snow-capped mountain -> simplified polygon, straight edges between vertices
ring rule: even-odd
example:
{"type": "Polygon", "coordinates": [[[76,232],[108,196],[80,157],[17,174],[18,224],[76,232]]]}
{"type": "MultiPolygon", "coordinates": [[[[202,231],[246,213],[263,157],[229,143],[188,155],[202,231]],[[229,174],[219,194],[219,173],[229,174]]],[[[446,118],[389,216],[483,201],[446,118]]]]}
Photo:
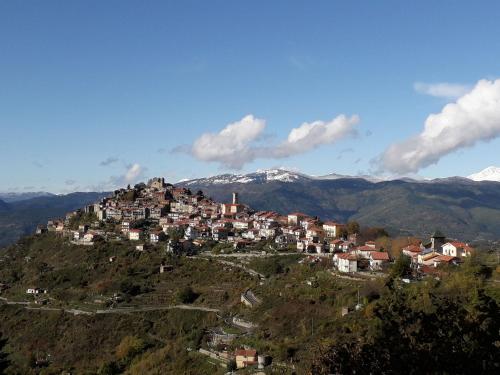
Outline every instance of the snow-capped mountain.
{"type": "Polygon", "coordinates": [[[258,170],[255,172],[247,174],[224,174],[203,178],[188,180],[183,180],[179,181],[184,185],[212,185],[238,183],[263,183],[272,181],[291,182],[295,182],[301,180],[307,180],[313,178],[309,176],[298,172],[293,172],[282,169],[270,169],[268,170],[258,170]]]}
{"type": "Polygon", "coordinates": [[[277,168],[278,169],[257,170],[256,172],[245,174],[225,174],[204,178],[188,180],[182,180],[178,182],[184,185],[216,185],[236,183],[264,183],[274,181],[287,182],[295,182],[313,180],[332,180],[346,178],[361,178],[371,182],[379,182],[384,180],[371,176],[352,176],[336,174],[334,173],[321,176],[313,176],[294,171],[290,171],[285,169],[277,168]]]}
{"type": "Polygon", "coordinates": [[[491,166],[477,173],[469,175],[467,178],[476,181],[491,181],[500,182],[500,167],[491,166]]]}

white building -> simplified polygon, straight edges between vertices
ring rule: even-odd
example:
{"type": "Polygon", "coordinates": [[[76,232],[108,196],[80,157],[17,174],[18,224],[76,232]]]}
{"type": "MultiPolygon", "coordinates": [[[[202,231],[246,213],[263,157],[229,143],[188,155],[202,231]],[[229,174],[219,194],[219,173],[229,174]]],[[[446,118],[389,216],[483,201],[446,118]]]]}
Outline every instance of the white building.
{"type": "Polygon", "coordinates": [[[357,256],[351,253],[336,253],[333,260],[337,262],[337,267],[340,272],[347,272],[345,273],[353,272],[357,272],[357,256]]]}
{"type": "Polygon", "coordinates": [[[129,233],[128,234],[129,240],[140,240],[140,239],[142,232],[140,229],[130,229],[129,233]]]}
{"type": "Polygon", "coordinates": [[[467,257],[471,255],[472,249],[468,244],[460,242],[448,242],[442,246],[442,251],[443,255],[445,255],[455,257],[467,257]]]}

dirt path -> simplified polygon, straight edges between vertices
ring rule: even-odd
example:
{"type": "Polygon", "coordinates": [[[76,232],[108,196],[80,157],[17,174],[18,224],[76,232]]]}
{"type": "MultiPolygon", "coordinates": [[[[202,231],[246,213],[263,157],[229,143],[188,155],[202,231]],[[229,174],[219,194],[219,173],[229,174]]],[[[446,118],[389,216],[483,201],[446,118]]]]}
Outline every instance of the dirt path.
{"type": "Polygon", "coordinates": [[[220,312],[219,309],[193,305],[179,305],[157,306],[137,306],[121,307],[109,309],[99,309],[92,311],[70,308],[62,308],[43,306],[38,307],[36,306],[30,306],[30,302],[26,301],[10,301],[4,297],[0,297],[0,301],[7,305],[19,305],[24,306],[24,308],[28,310],[49,311],[61,311],[73,314],[74,315],[85,315],[108,314],[125,314],[137,312],[158,311],[176,309],[197,311],[210,312],[220,312]]]}

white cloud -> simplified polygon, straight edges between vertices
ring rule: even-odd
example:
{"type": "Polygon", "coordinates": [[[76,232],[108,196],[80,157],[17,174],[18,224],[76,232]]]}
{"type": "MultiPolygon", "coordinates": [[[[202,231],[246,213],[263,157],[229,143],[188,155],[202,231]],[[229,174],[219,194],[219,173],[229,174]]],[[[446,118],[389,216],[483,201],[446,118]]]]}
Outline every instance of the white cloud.
{"type": "Polygon", "coordinates": [[[137,182],[139,178],[143,177],[144,172],[144,168],[142,167],[138,163],[134,163],[134,164],[127,166],[127,170],[123,178],[125,182],[129,183],[133,183],[137,182]]]}
{"type": "Polygon", "coordinates": [[[379,157],[378,162],[381,169],[396,173],[403,173],[416,172],[420,169],[436,163],[444,156],[454,151],[475,145],[478,141],[487,141],[500,136],[500,79],[495,80],[480,80],[470,92],[462,96],[454,103],[446,104],[440,113],[429,115],[425,122],[423,131],[419,134],[404,141],[392,145],[379,157]]]}
{"type": "Polygon", "coordinates": [[[225,166],[232,168],[239,169],[246,163],[254,160],[256,156],[255,149],[252,145],[262,134],[266,126],[265,120],[256,118],[252,115],[247,115],[239,121],[232,123],[228,125],[218,133],[205,133],[195,141],[191,149],[191,154],[196,158],[203,161],[214,161],[219,162],[225,166]]]}
{"type": "Polygon", "coordinates": [[[467,85],[448,83],[430,83],[416,82],[414,84],[414,88],[418,93],[442,98],[453,99],[459,98],[467,93],[471,90],[471,87],[467,85]]]}
{"type": "Polygon", "coordinates": [[[116,176],[111,176],[108,180],[98,183],[97,185],[93,185],[85,187],[85,191],[110,191],[121,188],[125,188],[129,184],[133,185],[145,179],[147,170],[147,168],[142,166],[137,163],[126,165],[126,169],[122,175],[116,176]]]}
{"type": "Polygon", "coordinates": [[[331,144],[345,137],[356,133],[354,126],[359,122],[359,118],[356,114],[349,118],[344,115],[340,115],[328,122],[322,121],[315,121],[311,123],[304,123],[297,128],[292,129],[288,136],[287,140],[278,146],[273,153],[277,157],[286,157],[306,152],[316,148],[321,145],[327,144],[331,144]]]}
{"type": "Polygon", "coordinates": [[[309,123],[304,123],[298,127],[291,130],[286,140],[275,146],[271,145],[259,146],[255,142],[263,139],[263,133],[266,127],[265,120],[256,118],[252,115],[247,115],[241,120],[228,125],[218,133],[207,133],[196,139],[192,146],[184,146],[178,147],[173,151],[187,152],[199,160],[219,163],[223,166],[234,169],[240,169],[246,164],[258,158],[264,158],[279,159],[306,152],[325,144],[331,144],[345,137],[356,133],[354,127],[359,121],[359,117],[355,115],[349,118],[344,115],[340,115],[330,121],[316,121],[309,123]]]}

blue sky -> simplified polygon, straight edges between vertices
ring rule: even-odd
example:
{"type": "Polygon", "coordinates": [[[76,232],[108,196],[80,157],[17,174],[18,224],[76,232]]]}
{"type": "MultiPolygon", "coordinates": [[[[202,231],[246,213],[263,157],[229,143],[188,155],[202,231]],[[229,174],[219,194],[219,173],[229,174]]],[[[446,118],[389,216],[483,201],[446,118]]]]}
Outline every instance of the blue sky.
{"type": "MultiPolygon", "coordinates": [[[[196,140],[208,132],[215,136],[215,146],[229,141],[216,135],[225,127],[250,115],[265,121],[265,128],[248,142],[244,138],[242,147],[252,155],[240,163],[238,172],[282,166],[313,174],[399,173],[435,177],[470,174],[491,165],[500,165],[500,134],[495,117],[475,142],[460,140],[436,155],[424,154],[416,165],[396,165],[387,159],[418,140],[427,117],[457,100],[458,95],[425,95],[436,83],[455,84],[471,90],[479,80],[495,81],[500,75],[499,1],[458,2],[454,1],[254,1],[250,2],[230,1],[61,1],[0,1],[0,94],[1,166],[0,191],[22,191],[45,190],[57,192],[102,188],[160,174],[172,181],[234,171],[225,159],[193,152],[196,140]],[[341,114],[360,117],[352,132],[288,150],[279,156],[269,150],[284,143],[292,129],[318,120],[318,130],[327,128],[330,121],[341,114]],[[430,84],[417,92],[416,83],[430,84]]],[[[484,118],[473,114],[477,119],[453,132],[459,138],[484,118]]],[[[476,98],[486,94],[478,88],[476,98]]],[[[229,151],[241,156],[241,149],[229,151]]]]}

